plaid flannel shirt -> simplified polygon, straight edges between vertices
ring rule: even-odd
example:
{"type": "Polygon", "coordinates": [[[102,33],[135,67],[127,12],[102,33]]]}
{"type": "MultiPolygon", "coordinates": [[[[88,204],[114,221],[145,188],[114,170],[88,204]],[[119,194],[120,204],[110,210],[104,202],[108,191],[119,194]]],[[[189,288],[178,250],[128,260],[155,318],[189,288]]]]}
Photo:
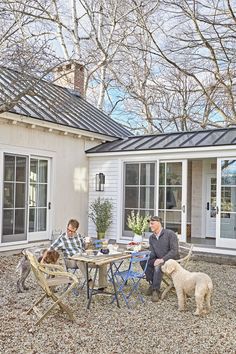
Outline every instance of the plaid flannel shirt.
{"type": "Polygon", "coordinates": [[[74,254],[81,253],[85,251],[85,237],[80,235],[81,234],[77,234],[73,237],[68,237],[66,233],[63,233],[56,239],[50,247],[50,250],[62,250],[64,257],[67,258],[74,255],[74,254]]]}

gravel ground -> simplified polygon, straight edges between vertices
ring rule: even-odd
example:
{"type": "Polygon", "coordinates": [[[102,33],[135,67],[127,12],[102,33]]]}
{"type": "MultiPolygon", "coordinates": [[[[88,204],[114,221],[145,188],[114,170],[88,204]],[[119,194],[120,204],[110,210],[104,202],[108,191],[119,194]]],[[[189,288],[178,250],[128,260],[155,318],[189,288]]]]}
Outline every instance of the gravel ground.
{"type": "MultiPolygon", "coordinates": [[[[211,313],[200,318],[193,315],[195,308],[194,298],[188,299],[188,307],[186,312],[177,312],[177,299],[174,292],[170,293],[165,300],[152,304],[150,297],[145,297],[145,304],[138,304],[129,311],[121,300],[121,309],[117,308],[115,304],[110,304],[110,296],[96,296],[90,310],[86,310],[86,302],[84,289],[78,296],[71,294],[68,298],[68,302],[73,309],[76,319],[74,323],[70,322],[64,314],[56,313],[47,318],[38,326],[34,326],[35,314],[26,315],[25,311],[41,293],[31,274],[26,284],[31,287],[28,291],[17,295],[16,288],[16,277],[15,268],[19,259],[18,255],[0,257],[0,353],[35,354],[55,354],[87,354],[91,353],[100,354],[107,353],[111,354],[130,353],[134,354],[171,353],[225,354],[236,353],[236,267],[198,261],[191,261],[188,269],[207,272],[211,277],[214,285],[213,306],[211,313]]],[[[144,281],[141,285],[141,290],[145,290],[148,284],[144,281]]]]}

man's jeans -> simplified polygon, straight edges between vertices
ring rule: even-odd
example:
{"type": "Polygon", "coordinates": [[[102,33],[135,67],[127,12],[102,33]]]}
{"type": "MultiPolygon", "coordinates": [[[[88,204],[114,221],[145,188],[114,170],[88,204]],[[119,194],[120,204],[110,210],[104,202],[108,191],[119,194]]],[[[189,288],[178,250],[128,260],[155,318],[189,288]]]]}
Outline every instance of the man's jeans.
{"type": "MultiPolygon", "coordinates": [[[[161,281],[162,281],[163,274],[161,270],[161,265],[155,266],[155,268],[153,264],[150,264],[150,260],[149,262],[145,272],[147,281],[151,283],[152,285],[153,290],[160,290],[161,281]]],[[[145,265],[145,262],[140,262],[142,268],[144,269],[145,265]]]]}

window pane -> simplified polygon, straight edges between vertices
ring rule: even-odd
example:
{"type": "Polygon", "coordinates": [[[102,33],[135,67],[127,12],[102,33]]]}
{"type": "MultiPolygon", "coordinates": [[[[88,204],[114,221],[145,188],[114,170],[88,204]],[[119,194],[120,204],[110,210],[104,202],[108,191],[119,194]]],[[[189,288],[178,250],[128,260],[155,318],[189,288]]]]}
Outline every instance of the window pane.
{"type": "Polygon", "coordinates": [[[15,211],[15,234],[19,234],[24,233],[25,227],[25,209],[18,209],[16,210],[15,211]]]}
{"type": "Polygon", "coordinates": [[[165,201],[165,187],[160,187],[159,190],[159,209],[164,209],[165,201]]]}
{"type": "Polygon", "coordinates": [[[46,229],[46,213],[47,209],[45,208],[41,209],[39,209],[38,212],[38,231],[45,231],[46,229]]]}
{"type": "Polygon", "coordinates": [[[36,209],[34,208],[30,208],[29,211],[29,232],[32,232],[37,231],[36,218],[36,209]]]}
{"type": "Polygon", "coordinates": [[[225,160],[221,162],[221,171],[222,175],[221,180],[222,185],[236,185],[236,160],[225,160]]]}
{"type": "Polygon", "coordinates": [[[166,214],[166,228],[170,229],[179,234],[181,234],[181,212],[173,211],[167,211],[166,214]]]}
{"type": "Polygon", "coordinates": [[[47,183],[47,161],[45,160],[40,160],[39,163],[39,182],[43,183],[47,183]]]}
{"type": "Polygon", "coordinates": [[[38,161],[34,159],[31,159],[30,162],[30,182],[37,182],[38,180],[38,175],[37,177],[38,171],[38,161]]]}
{"type": "Polygon", "coordinates": [[[181,209],[182,199],[182,188],[180,187],[167,187],[166,190],[166,209],[181,209]]]}
{"type": "Polygon", "coordinates": [[[26,158],[22,157],[16,157],[16,181],[21,182],[25,182],[26,180],[26,158]]]}
{"type": "Polygon", "coordinates": [[[158,215],[162,220],[162,225],[164,228],[165,222],[165,211],[158,211],[158,215]]]}
{"type": "Polygon", "coordinates": [[[14,211],[12,210],[3,210],[3,235],[12,235],[13,233],[14,215],[14,211]]]}
{"type": "Polygon", "coordinates": [[[41,207],[46,207],[47,205],[47,185],[40,185],[38,186],[39,190],[39,195],[38,206],[41,207]]]}
{"type": "Polygon", "coordinates": [[[124,216],[124,230],[130,230],[127,225],[128,214],[129,215],[131,215],[131,211],[134,209],[125,209],[124,216]]]}
{"type": "Polygon", "coordinates": [[[20,208],[25,207],[25,184],[23,183],[16,183],[16,199],[15,206],[16,208],[20,208]]]}
{"type": "Polygon", "coordinates": [[[14,184],[12,183],[4,183],[4,200],[3,207],[6,208],[13,208],[14,206],[14,184]]]}
{"type": "Polygon", "coordinates": [[[181,162],[175,163],[171,162],[166,164],[166,184],[169,185],[182,185],[182,164],[181,162]]]}
{"type": "Polygon", "coordinates": [[[154,187],[141,187],[140,190],[140,208],[149,209],[149,208],[154,209],[154,187]]]}
{"type": "Polygon", "coordinates": [[[126,187],[125,190],[125,208],[137,208],[139,207],[138,203],[139,189],[138,187],[126,187]]]}
{"type": "Polygon", "coordinates": [[[165,185],[165,163],[160,163],[159,166],[159,185],[165,185]]]}
{"type": "Polygon", "coordinates": [[[225,214],[221,214],[221,224],[220,237],[223,238],[227,238],[236,239],[236,214],[228,213],[229,218],[222,220],[225,218],[225,214]]]}
{"type": "Polygon", "coordinates": [[[221,192],[221,211],[230,212],[236,212],[236,187],[222,187],[221,192]]]}
{"type": "Polygon", "coordinates": [[[154,185],[155,183],[155,164],[153,163],[145,163],[141,164],[141,180],[140,184],[143,185],[154,185]]]}
{"type": "Polygon", "coordinates": [[[13,156],[5,156],[4,160],[4,181],[14,181],[14,177],[15,163],[15,157],[13,156]]]}
{"type": "Polygon", "coordinates": [[[139,183],[139,164],[127,164],[126,167],[125,184],[128,185],[138,185],[139,183]]]}
{"type": "Polygon", "coordinates": [[[37,185],[35,184],[30,184],[29,197],[29,206],[34,207],[37,205],[37,185]]]}

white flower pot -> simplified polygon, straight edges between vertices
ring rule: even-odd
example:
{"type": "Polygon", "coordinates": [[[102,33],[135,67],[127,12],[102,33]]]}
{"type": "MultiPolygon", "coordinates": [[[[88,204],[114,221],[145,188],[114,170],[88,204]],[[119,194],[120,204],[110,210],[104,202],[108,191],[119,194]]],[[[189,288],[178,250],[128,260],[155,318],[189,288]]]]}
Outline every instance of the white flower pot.
{"type": "Polygon", "coordinates": [[[136,242],[141,243],[142,241],[142,235],[134,234],[133,241],[134,242],[136,242]]]}

